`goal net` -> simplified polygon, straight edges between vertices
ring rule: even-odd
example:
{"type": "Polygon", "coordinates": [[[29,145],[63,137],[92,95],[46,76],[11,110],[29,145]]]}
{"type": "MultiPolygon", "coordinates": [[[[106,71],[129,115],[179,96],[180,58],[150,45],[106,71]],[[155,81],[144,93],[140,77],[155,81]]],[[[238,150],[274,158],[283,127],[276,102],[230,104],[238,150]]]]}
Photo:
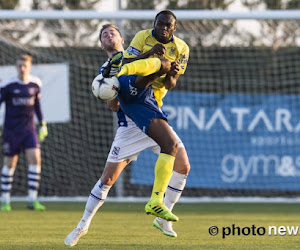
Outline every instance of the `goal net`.
{"type": "MultiPolygon", "coordinates": [[[[191,167],[183,197],[268,196],[292,197],[300,194],[300,84],[300,39],[300,21],[292,18],[286,19],[276,15],[265,18],[262,13],[259,19],[228,16],[224,18],[221,14],[207,15],[203,12],[199,12],[192,21],[188,14],[179,14],[176,35],[186,41],[190,48],[190,56],[186,73],[181,76],[175,89],[169,92],[164,101],[164,110],[169,116],[169,121],[184,143],[189,156],[191,167]]],[[[88,20],[72,19],[65,20],[62,15],[60,19],[41,20],[37,19],[0,19],[0,79],[16,73],[12,69],[17,55],[25,51],[33,54],[34,62],[33,72],[41,78],[44,84],[42,89],[43,107],[49,130],[49,136],[42,146],[42,179],[39,195],[49,197],[55,196],[62,197],[87,196],[102,173],[117,125],[113,113],[91,94],[91,80],[97,75],[98,69],[107,58],[105,53],[99,48],[98,33],[103,23],[111,22],[119,26],[125,40],[125,49],[138,30],[152,28],[155,12],[145,14],[137,11],[134,16],[128,17],[125,12],[116,14],[110,18],[101,18],[88,20]]],[[[121,177],[110,192],[110,197],[149,197],[152,187],[156,155],[147,150],[140,155],[139,160],[126,167],[121,177]]],[[[21,156],[15,175],[12,195],[22,196],[26,195],[27,185],[27,166],[24,156],[21,156]]]]}

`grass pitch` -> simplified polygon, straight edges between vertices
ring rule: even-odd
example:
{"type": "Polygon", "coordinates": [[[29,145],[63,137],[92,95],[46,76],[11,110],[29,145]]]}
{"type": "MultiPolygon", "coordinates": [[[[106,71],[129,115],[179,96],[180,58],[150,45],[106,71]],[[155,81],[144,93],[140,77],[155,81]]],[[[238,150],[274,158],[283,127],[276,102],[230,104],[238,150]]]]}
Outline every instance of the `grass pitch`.
{"type": "MultiPolygon", "coordinates": [[[[173,212],[180,217],[180,221],[174,224],[174,229],[178,234],[178,238],[170,238],[165,236],[151,225],[154,217],[144,213],[144,203],[111,203],[107,202],[100,209],[94,218],[87,235],[81,238],[74,249],[156,249],[247,249],[300,249],[300,231],[294,236],[284,235],[268,236],[268,226],[300,226],[300,204],[265,204],[217,203],[177,204],[173,212]],[[260,237],[255,230],[256,236],[251,233],[247,236],[243,235],[238,236],[238,230],[234,234],[222,239],[222,227],[232,227],[232,223],[241,228],[246,227],[265,227],[267,231],[260,237]],[[215,236],[209,235],[208,228],[213,225],[219,226],[219,234],[215,236]]],[[[0,212],[0,249],[31,249],[56,249],[67,249],[64,245],[64,239],[68,233],[72,231],[81,217],[86,203],[45,203],[48,211],[38,212],[27,210],[24,203],[12,203],[13,212],[0,212]]]]}

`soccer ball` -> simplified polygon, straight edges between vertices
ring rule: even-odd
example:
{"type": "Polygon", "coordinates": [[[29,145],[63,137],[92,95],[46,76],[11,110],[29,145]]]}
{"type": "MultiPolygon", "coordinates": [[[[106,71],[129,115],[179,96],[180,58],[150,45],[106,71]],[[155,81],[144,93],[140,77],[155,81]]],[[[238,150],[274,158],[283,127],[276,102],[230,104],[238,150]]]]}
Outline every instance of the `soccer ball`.
{"type": "Polygon", "coordinates": [[[118,80],[117,77],[105,78],[101,74],[96,77],[95,78],[92,83],[92,91],[95,97],[96,97],[101,100],[105,101],[109,101],[115,98],[118,94],[119,87],[120,85],[118,80]]]}

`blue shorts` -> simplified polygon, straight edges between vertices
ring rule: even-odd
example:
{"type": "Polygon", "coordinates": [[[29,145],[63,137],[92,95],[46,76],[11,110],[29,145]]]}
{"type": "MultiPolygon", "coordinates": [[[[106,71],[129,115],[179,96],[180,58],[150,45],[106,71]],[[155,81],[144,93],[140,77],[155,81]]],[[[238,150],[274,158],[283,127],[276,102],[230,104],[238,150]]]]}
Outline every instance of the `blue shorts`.
{"type": "Polygon", "coordinates": [[[8,130],[4,130],[3,133],[2,137],[3,143],[3,147],[2,152],[3,150],[3,155],[8,156],[12,156],[20,154],[21,150],[26,149],[35,148],[39,148],[40,146],[36,131],[25,131],[21,133],[16,133],[13,131],[8,130]]]}
{"type": "Polygon", "coordinates": [[[129,76],[121,76],[118,78],[120,83],[120,90],[118,95],[118,99],[120,103],[121,108],[126,115],[133,120],[140,129],[146,134],[148,134],[149,125],[154,118],[158,118],[163,119],[167,121],[167,115],[159,108],[154,96],[153,90],[151,86],[147,88],[143,88],[137,87],[134,83],[136,77],[134,74],[129,76]]]}

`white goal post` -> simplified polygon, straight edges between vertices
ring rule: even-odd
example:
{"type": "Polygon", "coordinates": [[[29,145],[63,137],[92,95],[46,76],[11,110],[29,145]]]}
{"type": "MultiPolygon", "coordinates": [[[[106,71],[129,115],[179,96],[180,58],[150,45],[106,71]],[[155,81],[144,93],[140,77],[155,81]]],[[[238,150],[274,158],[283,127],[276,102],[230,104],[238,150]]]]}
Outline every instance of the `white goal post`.
{"type": "MultiPolygon", "coordinates": [[[[108,11],[84,10],[34,10],[28,11],[6,10],[0,10],[0,19],[24,19],[47,20],[55,20],[59,19],[70,20],[89,20],[94,19],[133,20],[151,20],[159,12],[154,10],[130,10],[108,11]]],[[[254,11],[242,11],[208,10],[173,10],[178,20],[234,20],[239,19],[246,20],[265,20],[269,19],[274,20],[300,20],[300,10],[276,10],[254,11]]]]}

